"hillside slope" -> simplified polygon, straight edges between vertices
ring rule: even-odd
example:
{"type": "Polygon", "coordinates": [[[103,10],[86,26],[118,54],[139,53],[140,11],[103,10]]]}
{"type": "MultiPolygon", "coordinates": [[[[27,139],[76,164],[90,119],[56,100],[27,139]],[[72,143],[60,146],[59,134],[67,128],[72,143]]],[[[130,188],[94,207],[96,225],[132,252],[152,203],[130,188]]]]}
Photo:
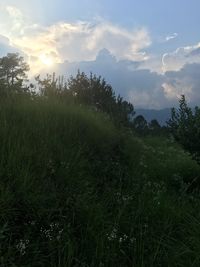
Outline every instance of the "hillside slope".
{"type": "Polygon", "coordinates": [[[13,102],[1,103],[0,112],[0,261],[1,267],[16,266],[53,266],[112,266],[199,266],[200,262],[199,254],[200,242],[197,234],[200,230],[199,195],[194,189],[197,185],[200,172],[200,167],[177,145],[169,140],[154,138],[139,139],[127,130],[123,129],[117,129],[106,116],[87,108],[47,101],[17,100],[13,102]]]}

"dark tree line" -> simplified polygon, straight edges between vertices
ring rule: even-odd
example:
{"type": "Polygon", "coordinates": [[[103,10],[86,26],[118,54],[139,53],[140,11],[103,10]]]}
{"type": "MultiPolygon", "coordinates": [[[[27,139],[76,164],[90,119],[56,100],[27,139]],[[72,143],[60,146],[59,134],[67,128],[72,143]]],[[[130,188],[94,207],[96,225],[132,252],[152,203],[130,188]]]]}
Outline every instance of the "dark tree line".
{"type": "Polygon", "coordinates": [[[165,126],[161,126],[157,120],[155,119],[153,119],[149,122],[145,119],[143,115],[138,115],[133,119],[132,126],[135,132],[139,135],[145,136],[149,135],[156,136],[168,136],[168,134],[169,132],[167,127],[165,126]]]}

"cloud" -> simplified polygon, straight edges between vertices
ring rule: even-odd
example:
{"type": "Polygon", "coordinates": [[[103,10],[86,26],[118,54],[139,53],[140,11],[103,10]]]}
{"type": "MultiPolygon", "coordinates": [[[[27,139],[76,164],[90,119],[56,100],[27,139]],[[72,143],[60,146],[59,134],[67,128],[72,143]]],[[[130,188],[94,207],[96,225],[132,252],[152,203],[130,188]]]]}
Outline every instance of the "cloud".
{"type": "Polygon", "coordinates": [[[58,57],[56,61],[62,61],[62,59],[66,59],[72,61],[91,60],[95,58],[101,48],[106,48],[114,54],[118,58],[122,58],[143,60],[148,56],[141,50],[147,47],[150,43],[150,39],[148,33],[143,29],[136,30],[132,32],[128,32],[125,30],[112,25],[106,22],[97,23],[96,25],[92,25],[91,23],[79,22],[72,24],[60,22],[52,25],[42,32],[38,31],[38,35],[33,37],[33,36],[21,38],[16,40],[16,44],[21,47],[25,45],[24,49],[29,53],[35,53],[36,49],[33,51],[27,51],[25,47],[30,47],[30,42],[33,43],[39,44],[38,50],[42,51],[46,49],[55,53],[58,57]]]}
{"type": "Polygon", "coordinates": [[[26,22],[25,21],[25,17],[19,9],[13,6],[2,6],[1,4],[0,9],[0,13],[2,20],[1,18],[0,27],[0,34],[6,35],[10,35],[9,36],[16,33],[19,34],[23,31],[23,28],[26,22]]]}
{"type": "Polygon", "coordinates": [[[2,35],[0,35],[0,43],[4,45],[9,46],[9,39],[6,37],[2,35]]]}
{"type": "Polygon", "coordinates": [[[200,52],[200,43],[194,45],[182,47],[177,48],[175,51],[169,53],[165,53],[162,58],[163,69],[164,73],[165,71],[176,70],[180,70],[184,65],[189,64],[196,63],[200,63],[200,56],[199,58],[200,52]]]}
{"type": "Polygon", "coordinates": [[[191,105],[200,105],[200,96],[199,92],[200,84],[200,64],[196,63],[184,65],[180,70],[174,71],[167,71],[166,73],[160,74],[149,69],[141,69],[143,63],[139,61],[125,60],[117,60],[108,50],[104,49],[98,54],[95,60],[90,61],[72,62],[65,62],[57,65],[57,72],[66,76],[75,75],[78,69],[88,74],[92,72],[105,78],[107,82],[111,84],[116,93],[119,94],[133,103],[136,108],[152,108],[157,109],[175,106],[178,106],[178,100],[183,93],[191,105]]]}
{"type": "Polygon", "coordinates": [[[97,75],[100,75],[105,78],[107,82],[111,84],[116,94],[119,94],[133,103],[135,107],[152,108],[158,109],[164,106],[171,106],[171,104],[165,96],[164,93],[164,89],[162,86],[165,80],[164,76],[146,69],[139,69],[141,63],[140,61],[124,60],[117,60],[108,50],[104,49],[98,53],[98,55],[95,60],[90,61],[72,62],[65,62],[58,65],[57,72],[66,76],[75,75],[78,69],[88,74],[92,72],[97,75]]]}
{"type": "Polygon", "coordinates": [[[192,56],[199,56],[200,54],[200,43],[198,47],[199,48],[195,48],[189,53],[188,57],[190,56],[194,57],[192,56]]]}
{"type": "Polygon", "coordinates": [[[200,103],[200,96],[199,92],[200,88],[200,63],[195,63],[191,64],[187,64],[182,68],[178,71],[169,71],[165,73],[166,80],[165,84],[163,84],[165,95],[168,99],[174,99],[178,97],[183,94],[185,95],[188,101],[189,102],[193,105],[199,105],[200,103]]]}
{"type": "Polygon", "coordinates": [[[144,49],[151,45],[151,40],[149,32],[144,27],[140,28],[129,30],[101,19],[91,22],[87,22],[79,21],[72,23],[61,21],[47,27],[32,23],[29,20],[20,10],[13,6],[7,6],[2,10],[1,8],[0,15],[4,16],[4,22],[0,23],[0,34],[1,34],[9,38],[12,45],[21,50],[29,57],[29,62],[32,72],[33,73],[41,71],[46,66],[42,65],[41,58],[48,58],[49,61],[57,63],[61,62],[65,60],[73,61],[94,60],[96,56],[101,49],[105,48],[112,52],[118,59],[124,59],[137,60],[141,61],[149,58],[144,49]]]}
{"type": "Polygon", "coordinates": [[[174,102],[174,100],[180,98],[181,95],[184,94],[189,102],[193,105],[200,105],[200,95],[199,93],[200,83],[199,79],[200,75],[200,43],[194,45],[183,47],[181,47],[170,53],[163,54],[163,68],[165,77],[165,81],[163,85],[165,96],[168,100],[174,102]]]}
{"type": "Polygon", "coordinates": [[[17,8],[13,6],[6,6],[6,8],[5,8],[8,13],[10,16],[10,17],[21,20],[22,16],[22,15],[21,11],[17,8]]]}
{"type": "Polygon", "coordinates": [[[178,35],[177,33],[174,33],[165,37],[165,41],[167,41],[167,42],[176,38],[178,35]]]}
{"type": "Polygon", "coordinates": [[[0,35],[0,57],[4,56],[8,53],[15,53],[17,52],[22,54],[22,51],[19,50],[15,47],[11,46],[10,41],[8,38],[2,35],[0,35]]]}

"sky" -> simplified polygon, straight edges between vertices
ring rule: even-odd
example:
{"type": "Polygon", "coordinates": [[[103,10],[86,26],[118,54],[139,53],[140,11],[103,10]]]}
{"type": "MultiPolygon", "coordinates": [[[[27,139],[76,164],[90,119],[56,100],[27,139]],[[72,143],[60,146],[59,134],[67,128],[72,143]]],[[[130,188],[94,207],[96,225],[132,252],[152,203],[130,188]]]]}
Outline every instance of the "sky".
{"type": "Polygon", "coordinates": [[[200,27],[200,18],[199,14],[200,6],[200,0],[150,0],[41,0],[0,0],[0,57],[4,56],[9,52],[19,52],[29,64],[31,69],[29,75],[30,79],[37,75],[55,72],[66,76],[75,75],[78,69],[87,73],[92,72],[105,78],[113,87],[116,92],[133,103],[135,107],[160,109],[177,105],[180,94],[185,94],[188,101],[191,105],[200,105],[200,27]]]}

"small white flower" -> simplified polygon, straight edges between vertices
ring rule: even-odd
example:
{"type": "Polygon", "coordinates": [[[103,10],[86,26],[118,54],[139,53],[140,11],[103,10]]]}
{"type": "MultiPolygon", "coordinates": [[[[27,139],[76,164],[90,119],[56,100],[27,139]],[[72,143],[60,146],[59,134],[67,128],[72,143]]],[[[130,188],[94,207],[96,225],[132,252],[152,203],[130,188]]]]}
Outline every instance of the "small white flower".
{"type": "Polygon", "coordinates": [[[113,240],[117,239],[117,229],[115,228],[114,227],[112,231],[109,236],[109,234],[107,234],[108,238],[109,241],[113,241],[113,240]]]}
{"type": "Polygon", "coordinates": [[[16,246],[17,250],[19,251],[21,255],[25,255],[27,246],[28,246],[29,242],[29,240],[28,239],[22,240],[24,239],[20,239],[18,244],[16,246]]]}

